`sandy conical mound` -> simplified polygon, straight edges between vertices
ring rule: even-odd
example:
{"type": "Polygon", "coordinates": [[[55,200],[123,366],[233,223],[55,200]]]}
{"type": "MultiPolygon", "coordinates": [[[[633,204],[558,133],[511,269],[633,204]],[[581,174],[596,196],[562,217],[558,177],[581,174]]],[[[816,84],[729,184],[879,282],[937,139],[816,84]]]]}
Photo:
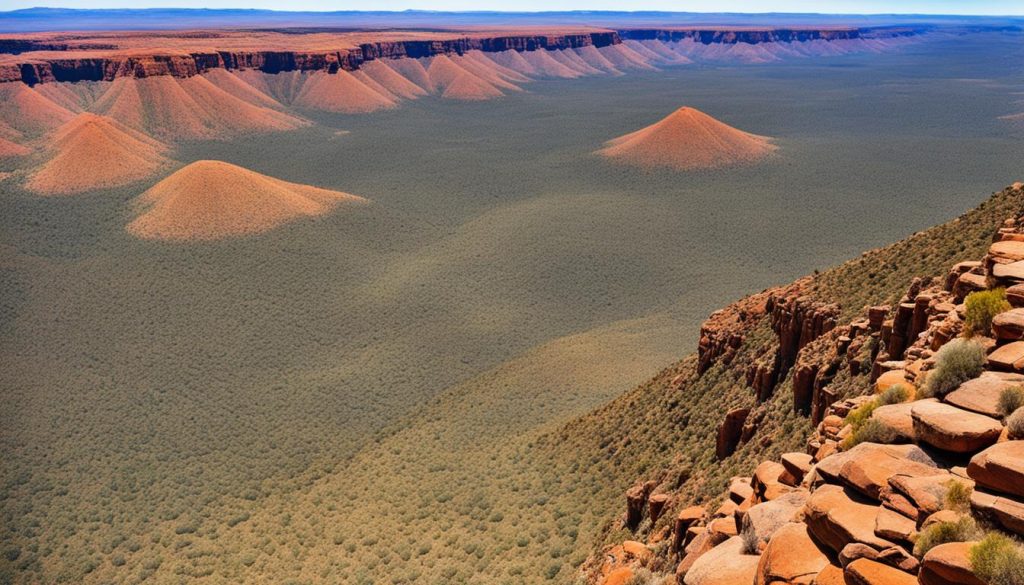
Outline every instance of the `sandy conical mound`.
{"type": "Polygon", "coordinates": [[[52,130],[74,117],[72,112],[52,101],[34,89],[22,83],[13,82],[0,84],[0,122],[5,128],[9,128],[19,133],[36,134],[52,130]]]}
{"type": "Polygon", "coordinates": [[[96,189],[125,185],[148,177],[171,162],[162,155],[167,150],[165,145],[139,132],[126,127],[109,118],[83,112],[56,130],[48,142],[49,159],[35,172],[26,185],[30,189],[42,194],[70,194],[96,189]]]}
{"type": "MultiPolygon", "coordinates": [[[[232,84],[227,76],[214,76],[214,80],[230,88],[233,93],[219,87],[202,74],[183,79],[165,75],[139,79],[123,77],[114,81],[107,92],[93,104],[92,111],[109,116],[128,126],[167,141],[203,139],[223,140],[244,134],[290,130],[308,123],[290,114],[241,99],[236,95],[247,95],[242,87],[232,84]]],[[[257,99],[255,94],[248,94],[248,98],[257,99]]]]}
{"type": "Polygon", "coordinates": [[[5,158],[23,156],[28,154],[32,151],[26,147],[1,137],[0,138],[0,159],[5,158]]]}
{"type": "Polygon", "coordinates": [[[736,164],[753,163],[767,156],[776,149],[770,138],[746,133],[719,121],[693,108],[682,107],[664,119],[650,126],[607,142],[605,147],[597,153],[628,164],[644,167],[667,167],[683,170],[704,169],[736,164]]]}
{"type": "Polygon", "coordinates": [[[141,238],[171,240],[210,240],[259,233],[300,217],[323,215],[342,202],[364,202],[362,198],[348,194],[280,180],[220,161],[197,161],[175,172],[141,195],[137,201],[142,213],[126,227],[129,232],[141,238]]]}
{"type": "Polygon", "coordinates": [[[344,113],[365,113],[397,106],[394,96],[382,94],[367,85],[347,71],[341,69],[335,73],[318,72],[310,74],[292,105],[313,109],[344,113]]]}

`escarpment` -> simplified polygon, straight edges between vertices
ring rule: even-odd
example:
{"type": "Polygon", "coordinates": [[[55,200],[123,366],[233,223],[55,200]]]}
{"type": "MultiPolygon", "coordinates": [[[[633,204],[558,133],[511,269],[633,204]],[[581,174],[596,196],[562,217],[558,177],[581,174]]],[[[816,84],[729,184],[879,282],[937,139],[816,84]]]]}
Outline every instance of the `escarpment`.
{"type": "MultiPolygon", "coordinates": [[[[323,71],[329,73],[358,70],[364,62],[381,59],[418,58],[450,54],[461,55],[470,51],[496,52],[507,51],[563,50],[588,46],[603,47],[622,42],[616,32],[608,31],[573,34],[551,35],[516,35],[428,40],[410,40],[363,43],[353,47],[318,51],[264,50],[223,50],[167,54],[115,55],[96,57],[32,59],[22,63],[0,67],[0,81],[20,81],[30,85],[49,82],[108,81],[121,77],[143,78],[163,75],[189,77],[214,69],[253,69],[269,73],[292,71],[323,71]]],[[[64,45],[61,50],[69,50],[70,46],[64,45]]]]}
{"type": "MultiPolygon", "coordinates": [[[[1018,487],[1024,475],[1024,411],[1008,397],[1024,384],[1024,275],[1016,265],[1024,261],[1024,191],[1018,182],[962,217],[827,271],[747,297],[711,315],[702,328],[698,354],[691,367],[638,403],[652,405],[655,392],[678,397],[659,412],[664,424],[685,424],[686,441],[663,446],[676,452],[667,468],[644,470],[626,496],[627,515],[607,522],[600,549],[582,568],[589,583],[608,584],[650,571],[654,581],[684,585],[798,583],[994,583],[989,569],[971,559],[975,548],[992,546],[1004,536],[1024,537],[1024,492],[1018,487]],[[689,428],[717,418],[718,424],[689,428]]],[[[623,436],[643,437],[652,418],[649,412],[637,417],[642,428],[622,430],[623,436]]],[[[999,554],[1023,567],[1024,551],[1012,545],[999,554]]],[[[643,457],[637,445],[621,455],[643,457]]]]}
{"type": "MultiPolygon", "coordinates": [[[[304,36],[265,32],[271,42],[237,46],[229,33],[163,34],[142,35],[151,40],[138,46],[105,36],[72,35],[55,39],[9,37],[0,39],[0,82],[19,82],[31,85],[56,82],[109,81],[122,77],[142,78],[164,76],[187,78],[213,70],[253,70],[269,73],[300,71],[335,73],[357,71],[367,63],[379,60],[418,59],[444,55],[463,55],[470,52],[499,53],[510,51],[521,53],[579,51],[590,57],[593,49],[615,47],[629,52],[624,61],[617,51],[600,61],[598,69],[614,69],[632,59],[637,50],[678,62],[687,62],[686,52],[696,51],[703,55],[707,52],[691,45],[730,47],[776,44],[782,53],[792,53],[789,46],[844,42],[844,52],[859,43],[864,49],[875,50],[881,47],[876,41],[904,39],[927,32],[921,28],[852,28],[818,29],[774,28],[756,30],[724,29],[649,29],[538,31],[504,34],[493,32],[464,33],[446,32],[408,34],[380,33],[378,39],[367,39],[367,34],[347,36],[343,33],[331,39],[289,43],[286,39],[304,36]],[[668,51],[661,45],[672,44],[668,51]]],[[[750,60],[742,50],[724,56],[750,60]]],[[[775,59],[768,53],[755,56],[758,61],[775,59]]],[[[310,29],[310,35],[322,32],[310,29]]]]}

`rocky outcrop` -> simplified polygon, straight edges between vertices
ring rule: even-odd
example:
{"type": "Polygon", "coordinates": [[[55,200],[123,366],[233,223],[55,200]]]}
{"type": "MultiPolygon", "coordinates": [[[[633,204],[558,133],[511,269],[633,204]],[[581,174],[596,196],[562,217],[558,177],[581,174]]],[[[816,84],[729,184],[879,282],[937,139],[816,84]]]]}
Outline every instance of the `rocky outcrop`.
{"type": "Polygon", "coordinates": [[[731,411],[726,415],[718,430],[716,444],[716,456],[720,459],[727,457],[735,451],[740,442],[741,437],[744,424],[750,412],[750,408],[739,408],[731,411]]]}
{"type": "Polygon", "coordinates": [[[805,281],[798,281],[788,287],[769,289],[737,301],[725,308],[714,312],[704,322],[701,327],[698,345],[698,359],[697,372],[702,374],[715,364],[729,365],[746,337],[767,313],[769,300],[778,295],[795,294],[801,290],[805,281]]]}
{"type": "Polygon", "coordinates": [[[920,585],[984,585],[983,581],[973,574],[971,568],[969,554],[970,548],[975,543],[965,542],[955,542],[940,545],[933,548],[924,557],[919,579],[920,585]]]}
{"type": "Polygon", "coordinates": [[[1007,441],[992,446],[977,454],[971,459],[967,469],[968,475],[979,485],[988,489],[1024,498],[1024,441],[1007,441]]]}
{"type": "MultiPolygon", "coordinates": [[[[694,536],[677,537],[686,556],[670,556],[678,583],[714,583],[706,573],[692,573],[696,566],[747,567],[759,555],[752,582],[863,585],[980,583],[969,565],[972,542],[952,542],[915,556],[914,549],[925,532],[947,524],[965,522],[1021,536],[1024,532],[1024,443],[1009,434],[999,401],[1004,389],[1024,385],[1024,344],[1017,333],[1021,321],[1014,311],[995,320],[998,339],[980,338],[989,358],[986,370],[943,396],[926,398],[927,380],[938,364],[937,351],[963,333],[964,299],[951,291],[969,274],[977,276],[978,291],[994,286],[1024,287],[997,267],[1024,261],[1024,217],[1014,217],[1002,226],[983,261],[956,265],[945,280],[914,279],[897,305],[873,307],[847,325],[837,325],[838,308],[809,298],[804,287],[766,291],[757,334],[763,341],[765,320],[770,322],[778,340],[758,359],[745,352],[744,342],[704,345],[729,348],[717,356],[742,356],[749,366],[783,367],[793,357],[794,409],[804,413],[820,401],[820,422],[807,440],[807,452],[785,452],[747,468],[751,476],[733,476],[719,496],[725,502],[704,526],[696,513],[687,513],[675,532],[694,536]],[[900,384],[904,393],[889,391],[900,384]],[[872,365],[851,368],[853,362],[872,365]]],[[[778,413],[779,401],[728,411],[716,435],[717,456],[727,456],[745,441],[758,440],[748,429],[778,413]]],[[[737,339],[753,332],[752,318],[733,310],[715,315],[717,339],[737,339]]],[[[688,504],[680,489],[675,500],[688,504]]],[[[960,538],[974,538],[972,528],[960,538]]],[[[1012,189],[1024,202],[1024,191],[1012,189]]]]}

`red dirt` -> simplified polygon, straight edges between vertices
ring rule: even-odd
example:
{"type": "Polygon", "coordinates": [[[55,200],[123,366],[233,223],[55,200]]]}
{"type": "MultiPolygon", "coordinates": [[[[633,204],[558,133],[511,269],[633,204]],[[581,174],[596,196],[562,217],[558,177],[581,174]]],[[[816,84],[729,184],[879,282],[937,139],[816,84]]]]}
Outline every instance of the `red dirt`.
{"type": "Polygon", "coordinates": [[[292,104],[311,109],[345,113],[365,113],[395,107],[396,101],[393,96],[379,93],[347,71],[341,70],[334,74],[319,72],[306,75],[305,82],[292,104]]]}
{"type": "Polygon", "coordinates": [[[49,158],[31,177],[25,186],[29,189],[43,195],[66,195],[97,189],[115,187],[146,179],[171,162],[163,156],[166,146],[109,118],[83,112],[58,129],[48,141],[49,158]]]}
{"type": "Polygon", "coordinates": [[[755,163],[777,150],[770,138],[747,133],[727,125],[693,108],[683,107],[657,123],[610,141],[597,153],[623,163],[641,167],[667,167],[679,170],[691,170],[712,168],[730,165],[755,163]]]}
{"type": "Polygon", "coordinates": [[[261,233],[298,218],[324,215],[341,202],[358,203],[366,200],[353,195],[280,180],[224,162],[207,160],[195,162],[175,172],[141,195],[136,201],[141,214],[126,227],[129,232],[140,238],[175,241],[212,240],[261,233]]]}
{"type": "MultiPolygon", "coordinates": [[[[114,81],[109,91],[98,100],[93,110],[118,120],[129,126],[164,140],[225,139],[244,134],[294,129],[308,123],[292,115],[245,101],[212,83],[206,76],[201,75],[183,79],[167,76],[160,76],[141,79],[121,78],[114,81]]],[[[245,90],[233,85],[232,92],[241,93],[245,90]]],[[[221,83],[231,83],[224,78],[221,83]]]]}
{"type": "Polygon", "coordinates": [[[0,138],[0,158],[5,158],[23,156],[28,154],[32,151],[26,147],[1,137],[0,138]]]}
{"type": "Polygon", "coordinates": [[[34,134],[45,132],[56,128],[74,117],[74,113],[52,101],[34,89],[20,83],[2,83],[0,87],[0,123],[21,133],[34,134]]]}
{"type": "Polygon", "coordinates": [[[430,57],[426,70],[433,88],[445,98],[465,100],[485,100],[503,95],[502,91],[493,84],[460,66],[451,59],[444,55],[430,57]]]}

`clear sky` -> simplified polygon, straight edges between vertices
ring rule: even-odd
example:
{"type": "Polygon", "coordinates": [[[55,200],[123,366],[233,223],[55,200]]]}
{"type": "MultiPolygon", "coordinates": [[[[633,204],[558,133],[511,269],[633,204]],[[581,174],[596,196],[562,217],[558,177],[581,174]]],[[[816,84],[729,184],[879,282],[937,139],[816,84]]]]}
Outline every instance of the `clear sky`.
{"type": "Polygon", "coordinates": [[[1024,0],[697,0],[691,1],[681,0],[375,0],[371,2],[351,0],[1,0],[0,10],[45,6],[73,8],[137,8],[160,7],[197,8],[260,8],[291,11],[302,10],[402,10],[408,9],[454,11],[495,10],[501,11],[614,10],[657,10],[691,12],[805,12],[861,14],[891,13],[1009,15],[1024,15],[1024,0]]]}

